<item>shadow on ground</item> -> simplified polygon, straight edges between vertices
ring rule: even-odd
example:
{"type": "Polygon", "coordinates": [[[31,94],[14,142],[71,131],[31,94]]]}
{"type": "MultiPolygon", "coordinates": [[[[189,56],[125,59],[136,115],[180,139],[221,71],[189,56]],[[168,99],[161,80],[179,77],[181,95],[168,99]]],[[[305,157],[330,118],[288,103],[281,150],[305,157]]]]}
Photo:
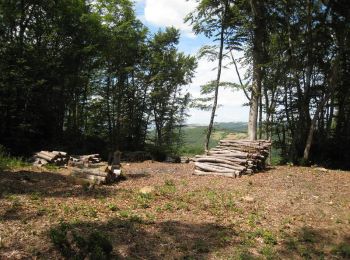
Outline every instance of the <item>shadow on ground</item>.
{"type": "Polygon", "coordinates": [[[3,171],[0,174],[0,199],[4,196],[19,194],[31,194],[29,195],[37,194],[43,197],[77,197],[82,196],[91,197],[102,196],[107,197],[116,194],[119,190],[114,190],[112,194],[112,190],[107,186],[95,186],[91,190],[86,183],[79,183],[71,178],[58,173],[48,172],[20,171],[15,172],[3,171]]]}
{"type": "Polygon", "coordinates": [[[288,234],[284,234],[284,237],[279,247],[277,254],[283,258],[296,258],[301,257],[305,259],[326,259],[330,258],[341,259],[350,259],[350,236],[342,236],[336,235],[336,231],[329,229],[320,229],[308,226],[303,226],[305,227],[300,228],[294,232],[288,234]]]}
{"type": "Polygon", "coordinates": [[[52,228],[49,233],[49,236],[53,237],[56,248],[64,257],[71,256],[85,257],[99,252],[98,246],[88,247],[80,242],[86,240],[86,244],[92,243],[105,245],[105,241],[98,242],[95,235],[94,243],[89,241],[89,234],[98,234],[104,238],[108,238],[114,250],[110,256],[113,259],[200,259],[207,259],[212,252],[216,252],[225,247],[232,245],[227,238],[236,236],[232,229],[216,224],[209,223],[197,224],[189,224],[178,221],[172,221],[160,222],[155,225],[145,222],[137,217],[132,216],[127,219],[114,218],[106,223],[97,223],[85,222],[74,224],[62,224],[52,228]],[[62,239],[65,235],[67,239],[62,239]],[[70,239],[74,237],[79,239],[70,239]],[[83,246],[78,245],[83,244],[83,246]]]}
{"type": "MultiPolygon", "coordinates": [[[[330,258],[343,259],[350,259],[350,237],[332,237],[332,230],[325,230],[303,227],[275,244],[264,241],[265,245],[260,242],[247,241],[243,239],[245,233],[238,227],[229,227],[214,223],[202,223],[196,224],[179,221],[167,221],[154,223],[145,221],[135,216],[130,216],[126,219],[114,218],[106,223],[99,223],[83,222],[68,225],[66,236],[68,242],[55,243],[57,251],[64,256],[81,256],[81,250],[77,250],[79,242],[68,238],[81,236],[86,238],[92,233],[108,239],[113,251],[110,258],[125,259],[211,259],[215,258],[234,259],[258,259],[262,258],[271,259],[326,259],[330,258]],[[60,248],[60,243],[68,246],[60,248]]],[[[97,246],[85,250],[84,257],[93,254],[97,246]]],[[[52,228],[49,233],[56,232],[63,229],[61,224],[52,228]]],[[[93,240],[96,244],[96,235],[93,240]]]]}

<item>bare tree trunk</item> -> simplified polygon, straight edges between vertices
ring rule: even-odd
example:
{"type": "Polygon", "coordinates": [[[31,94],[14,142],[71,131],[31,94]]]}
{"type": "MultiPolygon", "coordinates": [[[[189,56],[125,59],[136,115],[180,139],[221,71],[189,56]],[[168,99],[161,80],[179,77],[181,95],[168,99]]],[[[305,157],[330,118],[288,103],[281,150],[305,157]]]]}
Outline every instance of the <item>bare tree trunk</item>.
{"type": "Polygon", "coordinates": [[[263,131],[262,122],[263,124],[262,118],[263,114],[263,110],[262,107],[263,109],[262,99],[262,95],[260,92],[259,99],[259,139],[262,139],[262,129],[263,131]]]}
{"type": "Polygon", "coordinates": [[[213,127],[216,110],[217,106],[218,94],[219,87],[221,75],[222,65],[223,54],[224,42],[224,33],[225,29],[224,20],[226,15],[227,7],[227,1],[225,4],[224,11],[222,15],[222,19],[220,37],[220,47],[218,61],[218,69],[217,74],[215,91],[213,108],[212,109],[210,121],[208,128],[205,144],[205,152],[209,151],[209,144],[212,131],[213,127]]]}
{"type": "Polygon", "coordinates": [[[250,140],[256,140],[257,138],[257,128],[258,108],[258,102],[259,98],[257,93],[256,84],[255,82],[255,87],[253,84],[253,87],[251,96],[250,109],[249,115],[248,130],[248,136],[250,140]]]}
{"type": "Polygon", "coordinates": [[[248,127],[248,136],[250,140],[257,140],[257,125],[259,105],[259,97],[261,93],[262,70],[261,70],[263,46],[264,34],[264,22],[263,12],[264,14],[263,6],[263,2],[259,0],[250,0],[250,5],[252,9],[254,19],[253,40],[253,73],[252,90],[250,103],[250,107],[248,127]]]}
{"type": "Polygon", "coordinates": [[[331,72],[329,80],[329,87],[326,91],[326,95],[324,97],[319,103],[316,110],[310,126],[307,138],[306,144],[304,149],[303,158],[304,162],[306,162],[309,160],[311,147],[313,139],[313,135],[315,130],[317,121],[320,113],[324,106],[328,101],[331,97],[335,87],[336,87],[336,83],[335,81],[337,77],[338,70],[339,64],[339,57],[336,57],[331,67],[331,72]]]}
{"type": "Polygon", "coordinates": [[[303,155],[303,159],[306,163],[309,159],[311,147],[313,139],[313,136],[316,126],[319,115],[325,104],[328,100],[330,96],[328,93],[319,104],[316,110],[310,126],[306,143],[303,155]]]}

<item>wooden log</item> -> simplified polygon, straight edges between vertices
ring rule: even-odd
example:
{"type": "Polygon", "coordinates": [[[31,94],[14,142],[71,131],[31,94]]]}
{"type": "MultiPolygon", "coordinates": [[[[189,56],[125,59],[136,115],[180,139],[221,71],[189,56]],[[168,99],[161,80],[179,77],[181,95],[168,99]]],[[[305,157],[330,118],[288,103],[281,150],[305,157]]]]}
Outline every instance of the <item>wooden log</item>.
{"type": "Polygon", "coordinates": [[[90,154],[88,155],[83,155],[79,156],[81,160],[86,159],[97,157],[98,158],[101,156],[98,154],[90,154]]]}
{"type": "Polygon", "coordinates": [[[230,149],[211,149],[210,152],[217,153],[231,153],[241,156],[248,156],[249,154],[249,153],[236,150],[230,149]]]}
{"type": "Polygon", "coordinates": [[[38,158],[37,157],[33,163],[34,166],[38,166],[40,167],[44,165],[48,164],[48,161],[44,159],[38,158]]]}
{"type": "Polygon", "coordinates": [[[229,164],[221,163],[210,163],[209,161],[208,165],[217,166],[230,169],[236,170],[238,171],[242,171],[246,169],[246,167],[242,166],[237,166],[229,164]]]}
{"type": "Polygon", "coordinates": [[[233,173],[229,173],[215,172],[207,172],[199,170],[195,170],[194,173],[194,175],[204,176],[205,175],[209,176],[211,175],[218,176],[222,176],[234,178],[238,176],[237,175],[233,173]]]}
{"type": "Polygon", "coordinates": [[[231,173],[239,174],[240,172],[241,171],[225,168],[226,167],[214,166],[206,163],[202,163],[196,162],[195,165],[197,167],[201,169],[201,170],[213,172],[231,173]]]}
{"type": "Polygon", "coordinates": [[[67,153],[62,151],[53,151],[50,153],[60,156],[65,156],[63,157],[67,156],[67,153]]]}
{"type": "Polygon", "coordinates": [[[243,159],[247,159],[247,156],[246,156],[239,154],[227,152],[213,152],[209,151],[208,154],[209,155],[217,156],[232,157],[243,159]]]}
{"type": "Polygon", "coordinates": [[[200,155],[202,156],[196,155],[194,159],[192,160],[195,161],[200,158],[209,158],[225,160],[232,161],[230,162],[235,163],[241,165],[245,165],[247,161],[248,160],[238,158],[230,157],[218,156],[214,156],[208,155],[210,156],[200,155]]]}
{"type": "Polygon", "coordinates": [[[101,184],[108,183],[107,179],[104,177],[92,175],[84,174],[86,175],[77,174],[73,174],[71,175],[75,178],[86,180],[91,183],[101,184]]]}
{"type": "Polygon", "coordinates": [[[103,171],[105,170],[91,168],[87,168],[79,169],[81,168],[79,168],[72,169],[72,172],[78,174],[84,174],[98,176],[103,177],[107,177],[109,173],[110,172],[103,171]]]}
{"type": "Polygon", "coordinates": [[[245,168],[240,165],[236,163],[231,161],[232,160],[218,158],[212,157],[207,157],[205,158],[197,158],[196,161],[199,162],[207,162],[222,163],[227,164],[238,167],[245,168]]]}
{"type": "Polygon", "coordinates": [[[49,162],[53,161],[57,156],[48,152],[44,151],[42,151],[40,152],[35,154],[35,158],[36,157],[47,160],[49,162]]]}

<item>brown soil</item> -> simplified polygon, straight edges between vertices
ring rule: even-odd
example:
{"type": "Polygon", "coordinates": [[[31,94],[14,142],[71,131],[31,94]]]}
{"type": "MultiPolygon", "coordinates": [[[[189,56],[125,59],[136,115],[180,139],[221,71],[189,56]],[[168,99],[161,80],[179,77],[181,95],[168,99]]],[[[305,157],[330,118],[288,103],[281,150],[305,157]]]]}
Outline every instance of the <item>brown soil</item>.
{"type": "Polygon", "coordinates": [[[194,176],[192,164],[172,164],[145,162],[122,165],[128,179],[112,185],[89,187],[75,184],[65,176],[66,172],[54,173],[35,168],[30,168],[13,171],[0,172],[0,259],[63,259],[62,248],[54,245],[50,236],[53,230],[59,230],[63,223],[67,224],[69,231],[86,237],[93,232],[98,232],[110,240],[113,246],[112,258],[131,259],[252,259],[257,258],[274,259],[329,258],[340,259],[350,258],[350,172],[326,170],[318,168],[290,167],[286,166],[273,168],[265,172],[234,179],[224,177],[194,176]]]}

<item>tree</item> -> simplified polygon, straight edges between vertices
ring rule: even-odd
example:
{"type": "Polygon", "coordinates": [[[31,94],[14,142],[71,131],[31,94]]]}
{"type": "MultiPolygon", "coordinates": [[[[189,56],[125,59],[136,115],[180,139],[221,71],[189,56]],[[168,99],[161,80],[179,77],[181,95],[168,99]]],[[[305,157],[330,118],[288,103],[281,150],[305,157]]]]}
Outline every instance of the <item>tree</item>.
{"type": "Polygon", "coordinates": [[[179,31],[173,28],[167,28],[164,32],[160,31],[154,35],[150,42],[150,57],[149,80],[148,84],[151,86],[150,93],[150,106],[153,116],[153,121],[155,125],[156,135],[155,142],[156,146],[161,147],[165,146],[170,147],[174,140],[174,131],[183,120],[180,112],[188,105],[188,99],[187,95],[182,96],[181,86],[190,83],[196,67],[196,62],[194,58],[178,52],[176,47],[179,39],[179,31]]]}
{"type": "Polygon", "coordinates": [[[264,53],[264,46],[266,39],[266,22],[265,13],[266,13],[264,1],[258,0],[249,0],[252,16],[253,23],[252,36],[252,49],[253,71],[252,89],[251,93],[250,104],[249,120],[248,125],[248,135],[249,139],[253,140],[257,140],[257,122],[259,106],[259,99],[261,95],[262,87],[262,68],[264,53]]]}
{"type": "MultiPolygon", "coordinates": [[[[224,56],[225,41],[229,33],[230,12],[230,0],[209,1],[203,0],[198,2],[199,3],[195,11],[187,16],[186,21],[190,22],[196,34],[202,33],[209,38],[214,38],[214,41],[218,41],[218,48],[219,50],[216,58],[218,62],[217,73],[215,84],[215,88],[213,88],[214,94],[212,109],[208,128],[206,136],[205,147],[205,151],[209,150],[210,137],[213,129],[214,121],[216,111],[218,102],[218,95],[222,69],[222,64],[224,56]]],[[[201,51],[200,56],[211,55],[215,52],[215,48],[205,47],[201,51]]],[[[209,85],[213,86],[211,82],[209,85]]]]}

